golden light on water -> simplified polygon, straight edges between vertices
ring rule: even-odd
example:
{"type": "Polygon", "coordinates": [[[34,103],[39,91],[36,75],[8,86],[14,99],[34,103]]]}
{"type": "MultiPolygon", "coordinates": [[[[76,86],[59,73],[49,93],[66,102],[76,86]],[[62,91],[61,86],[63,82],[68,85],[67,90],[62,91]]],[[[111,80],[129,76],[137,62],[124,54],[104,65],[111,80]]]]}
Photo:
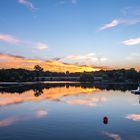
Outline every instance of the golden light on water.
{"type": "Polygon", "coordinates": [[[33,101],[35,101],[33,102],[38,101],[46,99],[53,100],[61,99],[63,97],[76,95],[81,94],[87,95],[89,94],[93,94],[94,92],[96,93],[100,93],[100,90],[95,88],[89,88],[73,87],[68,88],[64,87],[55,87],[57,88],[43,89],[42,92],[44,93],[37,97],[35,95],[35,91],[31,90],[27,91],[28,92],[24,92],[21,94],[11,94],[7,93],[3,94],[0,94],[0,106],[4,106],[13,104],[17,104],[25,102],[33,101]]]}

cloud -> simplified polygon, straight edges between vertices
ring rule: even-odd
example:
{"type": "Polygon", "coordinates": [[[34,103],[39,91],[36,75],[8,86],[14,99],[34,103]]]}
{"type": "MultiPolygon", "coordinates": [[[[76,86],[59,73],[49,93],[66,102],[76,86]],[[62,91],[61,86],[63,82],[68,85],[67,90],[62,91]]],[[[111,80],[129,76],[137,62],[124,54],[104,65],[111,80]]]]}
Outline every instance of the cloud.
{"type": "Polygon", "coordinates": [[[27,58],[20,56],[13,55],[9,54],[6,54],[0,53],[0,61],[1,59],[0,63],[1,62],[9,63],[7,62],[12,63],[13,61],[14,65],[16,63],[39,63],[43,62],[43,60],[27,58]]]}
{"type": "Polygon", "coordinates": [[[18,4],[19,3],[23,5],[32,10],[35,10],[36,9],[32,3],[30,1],[26,0],[18,0],[18,4]]]}
{"type": "Polygon", "coordinates": [[[88,53],[90,54],[80,55],[71,55],[66,57],[66,59],[76,60],[79,61],[83,61],[81,63],[89,64],[103,62],[107,60],[107,58],[100,56],[96,55],[98,54],[92,53],[88,53]]]}
{"type": "Polygon", "coordinates": [[[99,28],[100,31],[112,28],[122,24],[127,25],[133,25],[139,23],[140,23],[140,19],[138,18],[127,18],[129,19],[125,18],[126,19],[121,18],[119,19],[115,19],[110,22],[111,23],[106,24],[99,28]]]}
{"type": "Polygon", "coordinates": [[[40,50],[43,50],[48,49],[48,45],[44,43],[39,42],[38,44],[37,42],[36,48],[40,50]]]}
{"type": "Polygon", "coordinates": [[[107,29],[113,28],[119,25],[132,25],[140,23],[140,16],[139,18],[140,12],[140,8],[138,7],[126,7],[122,9],[121,12],[122,16],[118,18],[115,18],[110,22],[106,24],[99,28],[99,32],[100,31],[107,29]]]}
{"type": "Polygon", "coordinates": [[[42,42],[36,42],[25,40],[18,39],[18,38],[12,35],[8,34],[0,34],[0,41],[1,41],[12,44],[17,45],[23,45],[30,46],[31,48],[31,46],[37,49],[42,50],[49,48],[48,47],[48,45],[42,42]]]}
{"type": "Polygon", "coordinates": [[[20,62],[24,61],[24,57],[20,56],[13,55],[9,54],[6,54],[0,53],[0,62],[6,62],[4,63],[9,62],[20,62]]]}
{"type": "Polygon", "coordinates": [[[121,139],[120,135],[114,133],[104,132],[103,133],[103,134],[115,140],[121,140],[121,139]]]}
{"type": "Polygon", "coordinates": [[[119,20],[115,19],[113,20],[109,23],[104,25],[101,27],[100,26],[100,30],[103,30],[111,28],[116,26],[119,25],[119,20]]]}
{"type": "Polygon", "coordinates": [[[140,114],[130,114],[125,117],[125,118],[135,121],[140,121],[140,114]]]}
{"type": "Polygon", "coordinates": [[[15,37],[11,35],[5,34],[0,34],[0,41],[6,42],[14,44],[16,44],[20,43],[20,40],[15,37]]]}
{"type": "Polygon", "coordinates": [[[124,41],[122,41],[122,44],[129,46],[134,45],[140,44],[140,37],[136,38],[132,38],[124,41]]]}
{"type": "MultiPolygon", "coordinates": [[[[35,64],[36,65],[39,65],[45,69],[43,70],[46,70],[58,72],[63,72],[67,71],[74,72],[93,71],[96,71],[102,69],[107,69],[107,67],[98,66],[88,65],[73,64],[62,62],[57,60],[53,60],[53,58],[50,60],[37,59],[33,58],[28,58],[20,56],[10,55],[12,54],[6,54],[0,53],[0,68],[19,68],[30,69],[30,70],[34,69],[35,64]]],[[[55,59],[57,59],[56,57],[55,59]]]]}

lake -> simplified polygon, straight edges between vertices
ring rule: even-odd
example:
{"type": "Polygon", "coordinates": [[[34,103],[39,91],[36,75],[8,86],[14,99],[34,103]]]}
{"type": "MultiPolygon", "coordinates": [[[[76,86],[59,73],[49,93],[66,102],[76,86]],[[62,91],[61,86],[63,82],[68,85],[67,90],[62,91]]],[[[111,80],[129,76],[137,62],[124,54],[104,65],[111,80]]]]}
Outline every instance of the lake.
{"type": "Polygon", "coordinates": [[[131,89],[135,89],[137,86],[113,85],[104,85],[98,86],[81,84],[77,83],[51,83],[49,84],[46,83],[37,85],[13,86],[4,88],[0,88],[0,140],[64,140],[140,140],[140,95],[136,95],[131,93],[131,89]]]}

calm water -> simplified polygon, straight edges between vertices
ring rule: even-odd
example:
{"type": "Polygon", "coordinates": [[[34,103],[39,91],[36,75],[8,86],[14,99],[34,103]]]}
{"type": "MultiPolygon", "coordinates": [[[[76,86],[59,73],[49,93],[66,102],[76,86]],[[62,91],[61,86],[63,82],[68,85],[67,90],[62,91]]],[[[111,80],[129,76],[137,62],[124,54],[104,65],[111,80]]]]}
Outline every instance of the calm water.
{"type": "Polygon", "coordinates": [[[120,88],[111,86],[112,87],[98,87],[81,85],[67,84],[52,84],[48,85],[44,84],[44,85],[18,87],[18,88],[13,87],[9,88],[0,89],[0,140],[63,140],[140,140],[140,103],[139,105],[140,96],[138,95],[131,94],[130,90],[126,87],[121,86],[120,88]],[[106,116],[108,119],[108,123],[104,123],[102,119],[106,116]]]}

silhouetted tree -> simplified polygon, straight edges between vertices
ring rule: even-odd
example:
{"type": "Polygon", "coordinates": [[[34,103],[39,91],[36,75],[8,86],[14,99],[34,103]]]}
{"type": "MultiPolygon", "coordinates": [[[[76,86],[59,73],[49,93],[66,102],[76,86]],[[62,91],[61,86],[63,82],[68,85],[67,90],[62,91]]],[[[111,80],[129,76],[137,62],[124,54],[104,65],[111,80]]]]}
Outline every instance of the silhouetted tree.
{"type": "Polygon", "coordinates": [[[35,65],[34,68],[36,73],[36,77],[38,81],[39,79],[40,74],[43,70],[43,68],[38,65],[35,65]]]}
{"type": "Polygon", "coordinates": [[[69,77],[69,73],[70,75],[69,71],[66,71],[66,76],[69,77]]]}

